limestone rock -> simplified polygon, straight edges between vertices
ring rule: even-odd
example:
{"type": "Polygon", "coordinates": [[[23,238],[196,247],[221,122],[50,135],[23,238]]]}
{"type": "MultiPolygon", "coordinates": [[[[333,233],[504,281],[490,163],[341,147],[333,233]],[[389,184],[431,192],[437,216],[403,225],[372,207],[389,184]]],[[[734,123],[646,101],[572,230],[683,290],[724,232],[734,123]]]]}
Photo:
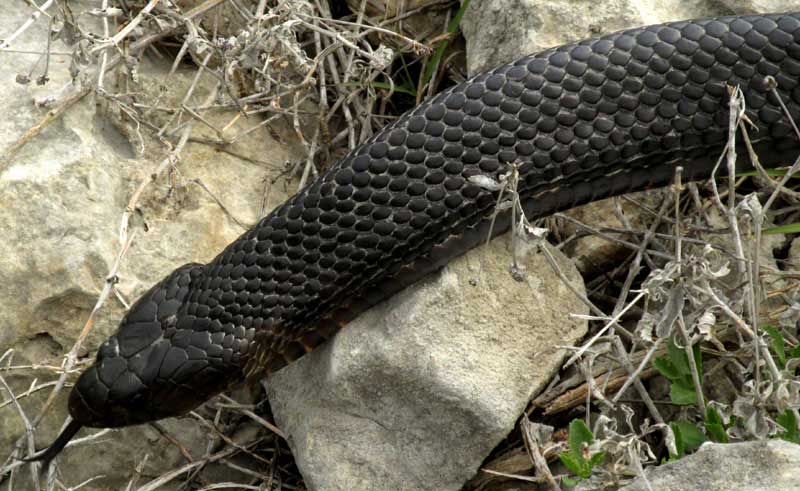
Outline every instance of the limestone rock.
{"type": "Polygon", "coordinates": [[[785,12],[797,10],[799,4],[794,0],[721,0],[722,4],[739,14],[774,12],[785,12]]]}
{"type": "MultiPolygon", "coordinates": [[[[541,389],[557,369],[566,351],[558,347],[573,344],[585,334],[586,324],[569,316],[588,312],[586,308],[558,278],[539,253],[525,259],[527,273],[523,282],[514,281],[507,270],[512,258],[506,247],[508,238],[500,238],[453,261],[444,268],[360,316],[323,347],[278,372],[267,381],[269,397],[278,425],[291,436],[290,446],[310,490],[456,490],[475,473],[479,464],[513,427],[532,394],[541,389]],[[478,274],[481,254],[487,255],[483,273],[476,287],[469,282],[478,274]]],[[[569,260],[551,248],[569,281],[583,290],[581,278],[569,260]]]]}
{"type": "Polygon", "coordinates": [[[631,484],[624,487],[619,491],[644,491],[650,489],[664,491],[792,491],[798,489],[797,470],[800,465],[800,446],[781,440],[770,440],[728,444],[704,444],[698,451],[675,462],[648,469],[646,474],[650,487],[639,477],[631,484]]]}
{"type": "Polygon", "coordinates": [[[467,41],[468,72],[474,74],[502,63],[558,45],[631,27],[720,13],[710,0],[613,0],[601,2],[590,0],[472,0],[461,24],[462,30],[467,41]]]}

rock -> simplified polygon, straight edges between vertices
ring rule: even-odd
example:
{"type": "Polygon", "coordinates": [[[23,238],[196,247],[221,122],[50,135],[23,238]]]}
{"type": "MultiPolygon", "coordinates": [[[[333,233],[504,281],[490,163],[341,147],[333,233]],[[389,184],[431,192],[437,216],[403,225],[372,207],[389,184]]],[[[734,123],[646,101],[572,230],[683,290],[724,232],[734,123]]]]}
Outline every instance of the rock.
{"type": "Polygon", "coordinates": [[[635,26],[716,14],[721,14],[720,9],[709,0],[617,0],[601,2],[590,0],[472,0],[461,24],[462,31],[467,41],[468,72],[473,74],[516,59],[554,46],[635,26]]]}
{"type": "MultiPolygon", "coordinates": [[[[575,343],[586,332],[586,322],[569,317],[588,310],[552,271],[541,254],[532,254],[523,262],[528,272],[523,282],[514,281],[507,270],[511,260],[504,237],[458,258],[441,270],[359,316],[326,345],[273,375],[267,382],[270,402],[278,425],[291,436],[289,442],[309,490],[457,490],[476,470],[485,457],[510,431],[532,395],[543,387],[561,364],[565,351],[558,347],[575,343]],[[484,253],[487,260],[478,286],[471,286],[484,253]]],[[[564,256],[551,248],[561,269],[575,286],[583,290],[581,276],[564,256]]]]}
{"type": "MultiPolygon", "coordinates": [[[[165,147],[145,136],[146,131],[113,123],[119,109],[87,96],[28,143],[11,162],[0,162],[0,231],[0,298],[0,356],[13,348],[13,365],[60,366],[63,354],[73,345],[101,291],[119,250],[118,231],[121,215],[134,190],[166,155],[165,147]]],[[[130,302],[177,266],[192,261],[207,261],[243,231],[193,179],[199,179],[239,220],[247,224],[256,221],[264,189],[263,179],[275,176],[291,156],[287,146],[275,140],[264,128],[235,145],[229,154],[209,146],[190,143],[182,153],[177,173],[154,182],[138,203],[149,230],[135,226],[137,236],[119,271],[118,292],[130,302]]],[[[183,461],[178,451],[152,429],[142,425],[112,434],[94,444],[67,449],[60,460],[63,481],[72,487],[99,473],[108,475],[82,489],[123,489],[134,469],[146,453],[150,457],[141,479],[155,476],[183,461]]],[[[37,107],[33,101],[56,95],[69,80],[69,57],[54,56],[50,64],[50,82],[44,86],[16,84],[15,76],[29,73],[39,56],[6,51],[0,58],[0,80],[5,91],[0,101],[0,112],[10,116],[0,119],[0,154],[43,117],[48,108],[37,107]]],[[[164,82],[172,60],[165,59],[157,64],[140,66],[139,102],[151,102],[160,96],[160,106],[181,100],[195,73],[186,67],[164,82]]],[[[81,356],[91,356],[96,346],[115,329],[126,308],[112,295],[99,313],[89,337],[84,341],[81,356]]],[[[0,463],[4,461],[25,429],[13,403],[0,407],[0,463]]],[[[28,388],[35,376],[40,384],[58,378],[54,368],[5,370],[2,375],[17,395],[28,388]]],[[[188,421],[172,420],[163,423],[188,448],[195,448],[198,456],[205,451],[207,431],[188,421]]],[[[64,389],[35,434],[38,447],[51,442],[66,416],[66,393],[64,389]]],[[[32,8],[23,2],[11,2],[0,14],[0,38],[4,38],[31,17],[32,8]]],[[[45,49],[48,21],[42,18],[11,44],[13,49],[37,52],[45,49]]],[[[19,400],[29,419],[36,415],[51,390],[46,388],[19,400]]],[[[25,490],[32,484],[26,468],[14,477],[14,490],[25,490]]],[[[235,113],[211,112],[205,115],[221,127],[235,117],[235,113]]],[[[193,101],[206,97],[215,80],[204,76],[193,101]]],[[[269,199],[271,207],[283,201],[287,194],[279,181],[269,199]]],[[[94,1],[73,2],[69,5],[77,13],[98,6],[94,1]]],[[[232,135],[255,123],[243,118],[230,129],[232,135]]],[[[53,52],[69,52],[69,48],[54,40],[53,52]]],[[[0,401],[8,401],[8,394],[0,384],[0,401]]],[[[41,62],[32,79],[40,76],[41,62]]]]}
{"type": "Polygon", "coordinates": [[[796,10],[798,5],[795,0],[720,0],[721,4],[740,14],[771,12],[786,12],[796,10]]]}
{"type": "Polygon", "coordinates": [[[800,464],[800,446],[781,440],[769,440],[727,444],[705,444],[695,453],[682,458],[675,462],[647,469],[646,474],[650,487],[639,477],[631,484],[624,487],[619,491],[644,491],[649,489],[663,491],[793,491],[798,489],[796,472],[800,464]]]}

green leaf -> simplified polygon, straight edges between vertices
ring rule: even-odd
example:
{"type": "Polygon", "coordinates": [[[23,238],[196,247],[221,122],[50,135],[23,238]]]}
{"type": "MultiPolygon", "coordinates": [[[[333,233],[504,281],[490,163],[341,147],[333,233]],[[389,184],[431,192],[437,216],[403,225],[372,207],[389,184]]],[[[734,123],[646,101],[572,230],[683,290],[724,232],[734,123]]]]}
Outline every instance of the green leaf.
{"type": "Polygon", "coordinates": [[[784,368],[786,364],[785,343],[782,333],[774,326],[770,325],[766,325],[761,328],[769,335],[771,341],[770,346],[777,359],[776,361],[780,368],[784,368]]]}
{"type": "Polygon", "coordinates": [[[659,357],[654,359],[653,365],[660,374],[669,380],[673,382],[680,379],[681,375],[675,367],[668,358],[664,357],[659,357]]]}
{"type": "Polygon", "coordinates": [[[788,359],[796,358],[800,358],[800,345],[797,346],[796,346],[790,351],[788,359]]]}
{"type": "Polygon", "coordinates": [[[605,452],[601,451],[600,451],[591,456],[588,462],[589,464],[590,469],[592,469],[599,464],[604,461],[605,457],[605,452]]]}
{"type": "Polygon", "coordinates": [[[669,423],[670,427],[675,435],[675,441],[678,455],[671,455],[671,461],[683,456],[688,452],[692,451],[698,448],[703,442],[707,441],[707,437],[694,424],[684,421],[674,421],[669,423]]]}
{"type": "Polygon", "coordinates": [[[779,433],[777,436],[782,439],[796,443],[800,443],[800,433],[798,433],[797,420],[795,414],[792,410],[788,409],[776,417],[776,422],[782,427],[784,428],[785,432],[779,433]]]}
{"type": "Polygon", "coordinates": [[[699,344],[692,345],[692,350],[695,362],[696,367],[698,372],[698,379],[702,381],[703,379],[703,370],[702,353],[699,344]]]}
{"type": "Polygon", "coordinates": [[[670,453],[670,460],[675,460],[685,455],[685,447],[683,437],[678,426],[673,422],[669,423],[669,424],[674,436],[675,442],[676,452],[678,453],[674,454],[670,453]]]}
{"type": "Polygon", "coordinates": [[[568,486],[569,487],[574,487],[581,481],[580,477],[579,479],[573,479],[569,477],[565,476],[562,477],[562,482],[568,486]]]}
{"type": "Polygon", "coordinates": [[[668,344],[668,355],[669,359],[678,372],[683,375],[691,375],[691,369],[684,349],[680,347],[679,348],[672,338],[668,344]]]}
{"type": "Polygon", "coordinates": [[[704,424],[706,431],[711,439],[712,440],[719,443],[728,443],[729,440],[721,417],[714,407],[708,406],[706,410],[706,415],[704,424]]]}
{"type": "MultiPolygon", "coordinates": [[[[430,82],[449,43],[448,39],[444,39],[437,47],[433,55],[425,68],[425,71],[423,75],[423,87],[430,82]]],[[[457,31],[464,14],[470,3],[470,0],[463,0],[459,9],[448,25],[447,32],[452,35],[457,31]]]]}
{"type": "Polygon", "coordinates": [[[568,469],[572,473],[579,476],[584,477],[585,471],[586,463],[580,456],[580,460],[570,453],[568,452],[559,453],[559,457],[561,461],[568,469]]]}
{"type": "Polygon", "coordinates": [[[584,443],[588,445],[594,440],[593,434],[582,419],[573,419],[569,426],[568,444],[571,454],[583,460],[583,455],[582,451],[584,443]]]}
{"type": "MultiPolygon", "coordinates": [[[[791,168],[775,168],[773,169],[764,169],[768,176],[775,177],[782,177],[786,175],[791,168]]],[[[749,177],[756,176],[760,175],[758,171],[755,170],[751,171],[747,171],[739,173],[737,171],[736,176],[739,177],[749,177]]],[[[791,176],[791,178],[800,178],[800,173],[796,173],[791,176]]]]}
{"type": "Polygon", "coordinates": [[[673,382],[670,386],[670,399],[674,404],[681,405],[693,405],[697,404],[697,400],[696,393],[693,386],[687,386],[685,382],[680,381],[678,382],[673,382]]]}
{"type": "Polygon", "coordinates": [[[684,421],[676,421],[671,423],[678,427],[682,435],[684,446],[684,450],[687,452],[693,451],[700,447],[700,445],[709,440],[706,436],[695,424],[684,421]]]}
{"type": "Polygon", "coordinates": [[[800,223],[795,223],[774,227],[765,228],[761,231],[764,235],[779,234],[791,234],[800,232],[800,223]]]}
{"type": "Polygon", "coordinates": [[[579,419],[575,419],[570,423],[569,428],[568,441],[569,451],[560,453],[559,457],[566,467],[574,474],[582,478],[588,478],[591,474],[592,468],[596,465],[604,460],[605,456],[604,452],[599,452],[593,455],[587,460],[584,456],[584,445],[589,445],[594,440],[594,436],[583,420],[579,419]]]}

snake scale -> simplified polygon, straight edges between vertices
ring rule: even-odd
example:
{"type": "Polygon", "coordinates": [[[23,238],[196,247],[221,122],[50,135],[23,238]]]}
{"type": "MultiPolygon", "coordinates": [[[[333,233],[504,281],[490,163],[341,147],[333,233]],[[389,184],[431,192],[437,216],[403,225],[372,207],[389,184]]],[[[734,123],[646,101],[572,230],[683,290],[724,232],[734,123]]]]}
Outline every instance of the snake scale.
{"type": "MultiPolygon", "coordinates": [[[[795,161],[800,144],[775,95],[779,95],[795,120],[800,120],[800,12],[701,19],[632,29],[547,50],[477,76],[422,103],[357,148],[231,244],[210,263],[182,265],[142,296],[123,318],[117,332],[101,345],[94,364],[83,372],[69,396],[69,409],[73,420],[49,448],[33,459],[50,461],[82,427],[120,427],[183,414],[234,384],[278,369],[323,342],[352,317],[485,239],[498,194],[476,184],[473,176],[501,177],[514,162],[522,173],[518,189],[530,219],[610,196],[668,184],[680,164],[687,179],[707,178],[727,142],[729,85],[743,90],[755,147],[766,165],[795,161]],[[777,83],[776,92],[769,91],[768,76],[777,83]]],[[[495,226],[498,232],[509,226],[507,217],[495,226]]]]}

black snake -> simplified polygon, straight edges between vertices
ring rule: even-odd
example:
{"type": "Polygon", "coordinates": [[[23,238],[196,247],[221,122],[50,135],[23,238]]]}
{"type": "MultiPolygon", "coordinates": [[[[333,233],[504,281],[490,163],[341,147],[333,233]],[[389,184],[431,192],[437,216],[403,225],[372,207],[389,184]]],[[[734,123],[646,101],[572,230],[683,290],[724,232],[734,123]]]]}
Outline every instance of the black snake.
{"type": "MultiPolygon", "coordinates": [[[[68,400],[73,422],[37,460],[51,460],[81,427],[120,427],[183,414],[235,383],[275,370],[319,345],[353,316],[477,244],[488,234],[487,218],[494,210],[497,194],[475,183],[474,175],[498,178],[515,162],[521,173],[519,188],[529,218],[538,217],[599,199],[668,183],[680,164],[688,180],[708,177],[727,140],[729,86],[739,86],[746,97],[747,116],[755,127],[753,143],[766,165],[794,161],[800,143],[769,85],[773,84],[795,120],[800,118],[800,12],[703,19],[638,28],[551,49],[481,74],[428,100],[361,145],[227,247],[210,264],[188,264],[177,269],[141,297],[123,319],[118,331],[100,346],[95,363],[81,375],[68,400]]],[[[507,218],[496,226],[498,231],[508,226],[507,218]]]]}

